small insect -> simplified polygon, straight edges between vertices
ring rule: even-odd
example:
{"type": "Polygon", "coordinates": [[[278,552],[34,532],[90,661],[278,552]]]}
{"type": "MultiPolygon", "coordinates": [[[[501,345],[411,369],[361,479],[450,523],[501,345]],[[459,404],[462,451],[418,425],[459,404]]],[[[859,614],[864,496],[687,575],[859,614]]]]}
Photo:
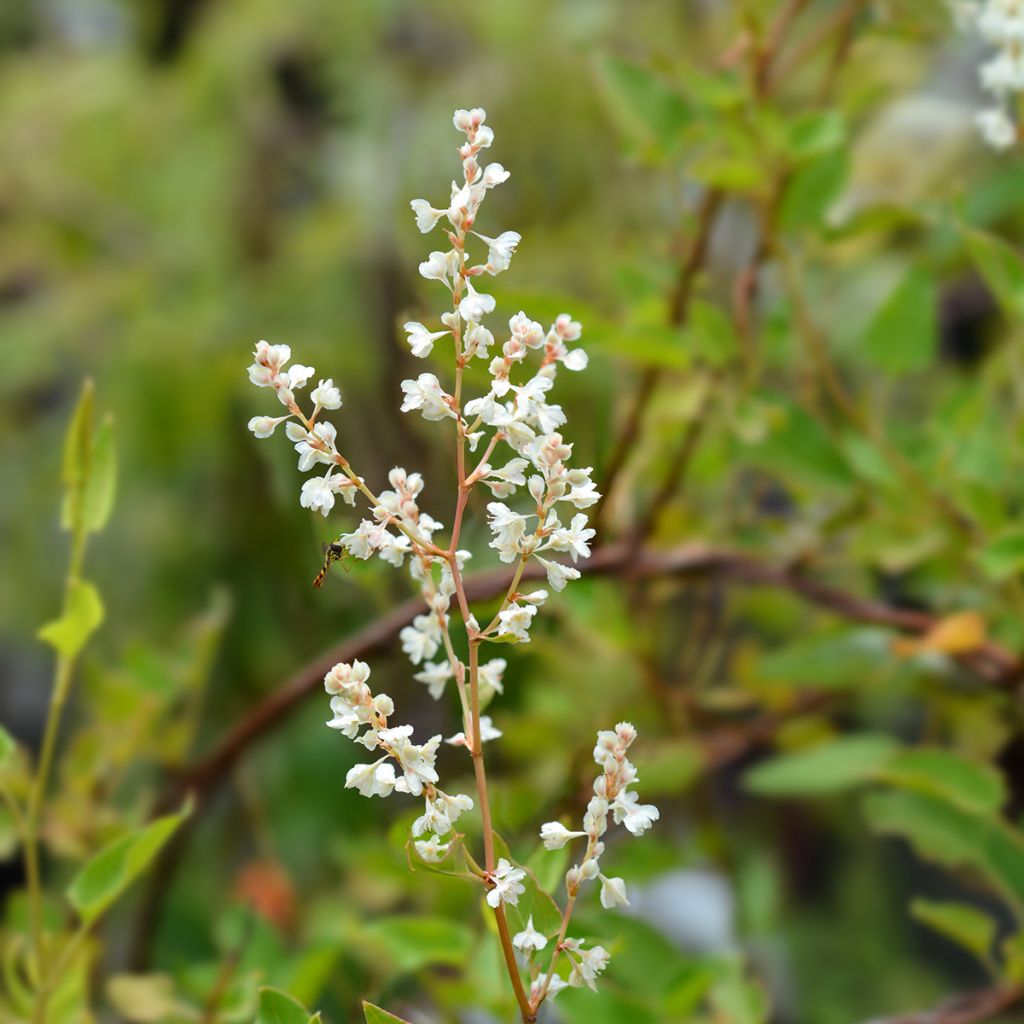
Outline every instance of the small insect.
{"type": "Polygon", "coordinates": [[[343,567],[347,568],[344,564],[344,560],[346,553],[345,548],[339,543],[333,542],[331,543],[324,543],[323,548],[324,561],[322,566],[313,581],[313,587],[319,589],[322,585],[332,565],[336,561],[343,561],[343,567]]]}

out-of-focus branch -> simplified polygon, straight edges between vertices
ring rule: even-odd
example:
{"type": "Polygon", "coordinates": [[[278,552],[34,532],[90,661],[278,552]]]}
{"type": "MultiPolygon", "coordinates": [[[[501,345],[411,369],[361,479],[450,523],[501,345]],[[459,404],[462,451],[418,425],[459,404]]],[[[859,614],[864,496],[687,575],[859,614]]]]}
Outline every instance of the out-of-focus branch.
{"type": "MultiPolygon", "coordinates": [[[[809,604],[831,612],[850,621],[882,625],[913,635],[922,635],[937,624],[937,617],[921,611],[903,609],[835,589],[793,567],[771,565],[745,553],[700,543],[693,543],[669,550],[636,549],[631,544],[616,544],[597,550],[586,564],[587,575],[611,575],[630,580],[660,576],[714,576],[723,582],[774,587],[786,590],[809,604]]],[[[334,663],[365,657],[389,647],[398,633],[424,607],[419,597],[405,602],[306,664],[235,724],[207,755],[179,775],[160,806],[174,806],[184,791],[202,798],[214,789],[249,748],[280,724],[308,693],[315,691],[334,663]]],[[[959,658],[963,667],[985,681],[1009,687],[1021,677],[1021,663],[1009,650],[990,642],[959,658]]],[[[464,583],[467,599],[472,603],[501,595],[509,585],[511,572],[501,567],[465,577],[464,583]]],[[[541,566],[531,563],[522,575],[524,580],[540,579],[545,574],[541,566]]]]}
{"type": "Polygon", "coordinates": [[[865,1024],[974,1024],[991,1019],[1006,1010],[1024,1002],[1024,985],[994,988],[959,994],[950,997],[934,1008],[886,1018],[876,1018],[865,1024]]]}
{"type": "MultiPolygon", "coordinates": [[[[724,194],[715,188],[705,193],[696,212],[696,223],[693,238],[683,259],[675,287],[670,297],[667,319],[670,326],[681,326],[685,323],[695,282],[705,259],[713,225],[724,194]]],[[[604,524],[604,514],[613,493],[617,480],[640,433],[645,410],[662,376],[662,368],[656,366],[646,369],[637,388],[615,447],[608,460],[601,485],[603,495],[594,512],[593,523],[599,530],[604,524]]]]}

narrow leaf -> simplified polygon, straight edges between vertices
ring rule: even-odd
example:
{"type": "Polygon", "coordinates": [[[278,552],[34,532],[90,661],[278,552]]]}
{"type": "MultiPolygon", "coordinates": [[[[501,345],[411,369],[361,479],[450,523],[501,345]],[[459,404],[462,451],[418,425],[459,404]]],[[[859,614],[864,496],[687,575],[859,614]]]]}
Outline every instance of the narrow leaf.
{"type": "Polygon", "coordinates": [[[16,749],[16,744],[13,738],[3,726],[0,726],[0,770],[6,767],[7,762],[13,755],[16,749]]]}
{"type": "Polygon", "coordinates": [[[390,1013],[371,1003],[363,1001],[363,1008],[366,1024],[409,1024],[409,1022],[390,1013]]]}
{"type": "Polygon", "coordinates": [[[99,593],[90,582],[80,579],[74,579],[69,586],[64,611],[61,617],[41,627],[37,634],[40,639],[50,644],[65,658],[72,658],[76,656],[94,631],[100,626],[104,617],[104,609],[99,593]]]}
{"type": "Polygon", "coordinates": [[[309,1024],[313,1019],[306,1009],[299,1002],[289,995],[279,990],[265,987],[259,990],[258,1014],[256,1024],[309,1024]]]}
{"type": "Polygon", "coordinates": [[[84,527],[91,532],[97,532],[106,525],[113,507],[116,486],[117,466],[112,417],[107,416],[95,434],[88,475],[85,482],[82,513],[84,527]]]}
{"type": "Polygon", "coordinates": [[[1007,798],[1004,781],[999,772],[990,765],[972,761],[946,750],[935,748],[922,748],[904,751],[886,762],[880,769],[879,778],[894,785],[939,797],[968,812],[984,815],[996,815],[1007,798]]]}
{"type": "Polygon", "coordinates": [[[808,750],[782,755],[757,766],[746,774],[745,785],[750,791],[767,796],[811,796],[835,793],[870,780],[884,762],[891,757],[897,745],[886,736],[867,734],[839,738],[808,750]]]}
{"type": "Polygon", "coordinates": [[[922,270],[915,268],[906,275],[883,304],[869,325],[864,341],[865,354],[875,366],[886,372],[897,374],[917,371],[926,367],[934,356],[937,337],[937,299],[934,281],[922,270]]]}
{"type": "Polygon", "coordinates": [[[112,842],[87,861],[71,882],[66,894],[70,902],[85,924],[91,924],[143,873],[191,811],[190,805],[186,805],[180,812],[160,818],[139,830],[128,834],[112,842]]]}
{"type": "Polygon", "coordinates": [[[1024,262],[1017,250],[998,237],[980,231],[970,230],[964,233],[969,255],[1006,315],[1012,318],[1024,316],[1024,262]]]}
{"type": "Polygon", "coordinates": [[[919,899],[911,904],[912,916],[970,952],[984,964],[988,962],[989,956],[996,933],[996,922],[987,914],[972,906],[954,902],[935,902],[919,899]]]}

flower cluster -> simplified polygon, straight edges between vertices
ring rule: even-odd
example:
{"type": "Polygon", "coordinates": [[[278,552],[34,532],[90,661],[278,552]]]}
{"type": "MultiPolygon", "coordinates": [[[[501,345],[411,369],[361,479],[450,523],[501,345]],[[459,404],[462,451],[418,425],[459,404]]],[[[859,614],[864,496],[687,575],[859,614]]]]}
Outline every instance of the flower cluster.
{"type": "Polygon", "coordinates": [[[442,860],[449,850],[440,838],[450,834],[454,823],[463,812],[473,807],[473,800],[465,795],[449,795],[439,788],[435,760],[441,736],[436,735],[422,745],[411,742],[413,726],[389,726],[388,719],[394,712],[393,700],[386,694],[373,694],[368,684],[370,669],[365,663],[357,661],[336,664],[323,679],[333,716],[327,725],[370,750],[384,752],[374,763],[356,765],[347,772],[345,785],[368,797],[388,797],[395,791],[425,797],[425,811],[412,825],[415,848],[422,859],[431,862],[442,860]]]}
{"type": "MultiPolygon", "coordinates": [[[[594,782],[593,793],[583,818],[581,830],[573,831],[558,822],[548,822],[541,826],[540,835],[547,850],[560,850],[573,840],[586,838],[587,844],[582,860],[567,871],[565,882],[570,912],[584,882],[597,879],[601,883],[600,902],[607,909],[628,905],[625,882],[619,877],[608,877],[601,872],[600,859],[605,849],[603,838],[607,831],[609,817],[637,837],[646,832],[659,817],[659,810],[653,805],[640,803],[638,794],[629,788],[638,781],[636,767],[627,759],[627,751],[636,738],[636,729],[629,722],[619,722],[614,729],[599,731],[593,754],[594,760],[603,771],[594,782]]],[[[573,965],[567,982],[554,973],[554,959],[547,978],[534,978],[534,996],[553,997],[562,987],[586,985],[593,988],[595,978],[605,967],[610,957],[600,945],[584,951],[581,940],[566,938],[560,944],[554,953],[564,952],[573,965]]],[[[527,930],[516,936],[512,943],[524,951],[543,949],[528,932],[532,930],[532,920],[527,930]]]]}
{"type": "Polygon", "coordinates": [[[979,69],[981,87],[994,98],[994,105],[979,112],[975,118],[986,143],[1001,151],[1015,145],[1020,136],[1018,124],[1012,106],[1016,96],[1024,92],[1024,0],[968,0],[954,4],[959,24],[975,31],[988,43],[995,47],[995,52],[979,69]]]}
{"type": "MultiPolygon", "coordinates": [[[[425,420],[450,425],[455,441],[457,498],[447,542],[437,541],[446,528],[420,507],[424,484],[421,475],[395,466],[388,475],[388,487],[375,494],[339,449],[337,429],[320,415],[342,407],[341,393],[331,379],[319,379],[304,413],[297,396],[313,379],[314,368],[292,362],[289,346],[258,342],[248,376],[254,385],[273,390],[284,410],[281,416],[254,416],[248,427],[258,438],[270,437],[282,422],[297,454],[300,472],[313,472],[301,485],[300,504],[327,517],[339,498],[354,508],[360,495],[368,505],[365,517],[336,540],[336,546],[357,560],[377,557],[409,572],[426,605],[400,632],[400,645],[432,697],[440,700],[453,682],[459,698],[462,728],[445,742],[466,749],[474,760],[482,820],[490,822],[482,745],[503,735],[483,709],[504,688],[505,658],[480,659],[482,644],[528,642],[533,621],[549,590],[520,590],[527,564],[534,559],[554,592],[578,578],[595,533],[585,512],[600,499],[589,468],[571,466],[573,445],[565,439],[566,414],[552,399],[559,370],[582,371],[588,356],[578,345],[582,325],[564,313],[546,329],[521,310],[508,320],[508,332],[500,340],[484,322],[495,311],[495,298],[475,286],[507,270],[521,240],[516,231],[482,234],[475,229],[483,201],[510,176],[501,164],[481,162],[495,138],[482,109],[457,110],[452,121],[465,140],[458,146],[463,180],[452,182],[449,198],[439,207],[419,198],[410,203],[420,232],[442,231],[447,242],[420,264],[420,274],[448,290],[451,305],[434,325],[411,319],[403,327],[412,356],[421,360],[447,354],[445,379],[429,371],[401,382],[401,412],[418,412],[425,420]],[[496,556],[510,567],[510,583],[491,619],[482,625],[471,611],[461,574],[471,554],[458,545],[471,493],[477,486],[488,489],[487,519],[496,556]],[[483,394],[464,395],[465,371],[473,363],[486,367],[488,384],[483,394]],[[468,657],[461,656],[453,639],[453,617],[461,620],[468,657]]],[[[337,665],[324,677],[333,715],[327,725],[379,756],[374,762],[353,766],[344,783],[367,797],[404,793],[423,798],[425,811],[412,825],[412,844],[419,859],[433,864],[448,857],[457,838],[453,826],[475,801],[440,790],[436,761],[442,735],[414,744],[412,725],[393,725],[394,701],[369,689],[369,666],[356,661],[337,665]]],[[[587,854],[567,875],[568,903],[554,957],[564,954],[573,964],[567,982],[550,971],[543,981],[531,958],[548,944],[532,922],[512,939],[503,933],[503,950],[524,1016],[564,985],[593,985],[609,957],[599,945],[588,949],[564,933],[579,887],[585,879],[600,878],[605,907],[626,903],[624,882],[601,875],[598,865],[609,815],[638,835],[658,816],[627,789],[637,774],[624,755],[636,732],[624,723],[613,733],[600,733],[595,757],[603,768],[581,832],[572,833],[551,822],[541,832],[550,848],[587,835],[587,854]],[[530,957],[531,996],[521,986],[514,949],[530,957]]],[[[484,834],[485,867],[473,869],[500,921],[524,891],[525,870],[495,855],[493,834],[484,834]]]]}

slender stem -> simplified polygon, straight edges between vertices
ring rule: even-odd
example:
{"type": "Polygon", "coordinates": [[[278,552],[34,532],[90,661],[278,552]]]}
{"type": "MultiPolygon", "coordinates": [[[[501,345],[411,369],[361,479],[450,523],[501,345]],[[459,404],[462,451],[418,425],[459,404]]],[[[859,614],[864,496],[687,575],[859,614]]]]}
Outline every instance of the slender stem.
{"type": "Polygon", "coordinates": [[[555,944],[548,972],[534,1003],[534,1009],[537,1010],[546,997],[555,969],[558,957],[562,951],[562,945],[565,939],[568,927],[576,902],[576,895],[572,895],[568,899],[564,910],[558,935],[555,944]]]}

